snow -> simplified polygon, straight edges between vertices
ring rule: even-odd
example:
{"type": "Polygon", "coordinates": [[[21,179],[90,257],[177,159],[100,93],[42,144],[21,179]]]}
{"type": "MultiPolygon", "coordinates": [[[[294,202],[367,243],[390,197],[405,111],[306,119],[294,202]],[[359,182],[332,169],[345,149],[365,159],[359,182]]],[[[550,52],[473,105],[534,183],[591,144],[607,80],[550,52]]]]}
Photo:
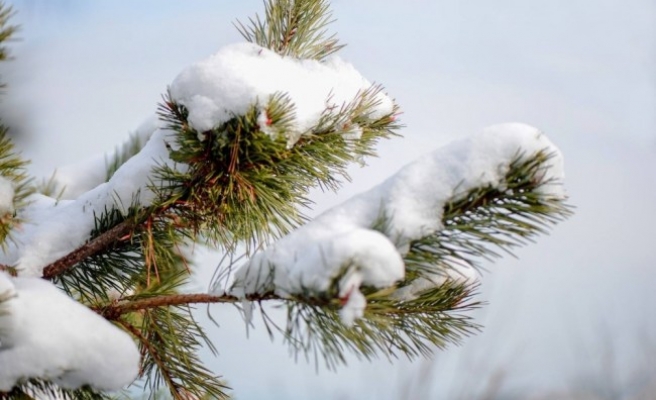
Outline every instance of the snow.
{"type": "Polygon", "coordinates": [[[49,282],[38,278],[13,278],[0,271],[0,392],[9,391],[20,380],[26,378],[40,378],[50,380],[64,388],[76,388],[86,385],[102,390],[117,390],[130,383],[138,376],[140,356],[137,346],[129,335],[89,309],[70,298],[49,282]]]}
{"type": "MultiPolygon", "coordinates": [[[[308,133],[317,123],[322,114],[332,108],[336,114],[342,106],[351,102],[366,91],[372,89],[372,85],[350,64],[335,56],[323,62],[312,60],[283,57],[272,51],[251,43],[239,43],[222,48],[214,55],[185,69],[171,84],[170,93],[174,101],[187,107],[189,114],[188,119],[192,127],[201,132],[209,130],[237,115],[243,115],[254,103],[260,106],[259,121],[266,121],[266,105],[271,95],[284,92],[295,105],[295,116],[291,129],[285,133],[290,145],[294,144],[302,134],[308,133]]],[[[377,92],[374,98],[377,103],[369,116],[373,121],[393,112],[393,101],[381,92],[377,92]]],[[[260,122],[261,129],[269,135],[273,132],[260,122]]]]}
{"type": "MultiPolygon", "coordinates": [[[[119,148],[108,154],[99,154],[77,163],[61,167],[56,170],[51,178],[55,187],[55,191],[54,195],[60,195],[59,199],[73,199],[105,182],[106,182],[108,163],[123,149],[130,146],[130,139],[119,148]]],[[[158,129],[163,127],[161,122],[155,115],[143,122],[131,136],[131,139],[136,138],[141,144],[145,144],[158,129]]]]}
{"type": "MultiPolygon", "coordinates": [[[[295,116],[290,130],[285,132],[290,145],[316,125],[322,114],[336,110],[372,89],[372,85],[356,71],[353,66],[335,57],[323,62],[282,57],[273,52],[250,43],[243,43],[225,47],[213,56],[186,69],[175,79],[170,88],[172,99],[188,107],[190,123],[199,131],[199,138],[204,138],[202,131],[210,129],[233,116],[245,113],[252,104],[259,104],[261,108],[258,118],[262,131],[271,136],[278,135],[279,131],[270,126],[265,106],[271,95],[285,92],[295,105],[295,116]]],[[[16,242],[0,258],[0,263],[15,266],[21,276],[41,277],[43,268],[84,244],[93,228],[95,218],[107,209],[118,208],[125,213],[132,204],[150,205],[155,197],[149,186],[157,184],[151,175],[153,167],[163,163],[183,171],[184,165],[174,165],[168,154],[167,145],[175,145],[174,132],[164,129],[162,122],[153,118],[142,125],[136,132],[137,137],[147,142],[141,151],[129,160],[106,182],[107,158],[99,156],[72,166],[60,168],[53,177],[56,187],[64,189],[60,201],[57,202],[42,195],[32,195],[32,204],[19,212],[27,222],[14,238],[16,242]]],[[[378,91],[372,91],[376,104],[367,117],[377,119],[394,112],[393,100],[378,91]]],[[[361,128],[355,125],[344,135],[354,141],[362,135],[361,128]]]]}
{"type": "Polygon", "coordinates": [[[347,130],[344,132],[343,136],[345,139],[352,140],[357,140],[361,139],[363,132],[362,128],[357,124],[353,123],[354,124],[349,125],[347,130]]]}
{"type": "Polygon", "coordinates": [[[0,176],[0,216],[14,211],[13,202],[15,193],[14,188],[12,181],[7,178],[3,176],[0,176]]]}
{"type": "MultiPolygon", "coordinates": [[[[250,294],[272,291],[283,297],[299,294],[324,294],[338,279],[339,297],[343,299],[342,320],[348,325],[362,315],[366,302],[359,289],[363,285],[387,288],[405,277],[402,257],[408,250],[409,242],[442,230],[442,212],[446,202],[454,200],[475,188],[489,185],[502,189],[504,177],[517,156],[527,158],[542,150],[554,154],[545,166],[542,179],[547,183],[538,190],[545,198],[562,198],[566,197],[562,184],[564,177],[562,153],[538,129],[519,123],[510,123],[488,127],[478,134],[451,144],[421,158],[405,167],[381,184],[329,210],[267,248],[257,253],[235,273],[235,281],[227,293],[243,298],[250,294]]],[[[446,278],[462,282],[478,279],[471,266],[446,259],[452,264],[444,273],[417,281],[397,294],[401,298],[412,297],[417,291],[442,284],[446,278]]],[[[216,294],[223,291],[219,288],[215,288],[216,294]]]]}
{"type": "Polygon", "coordinates": [[[155,193],[149,188],[154,182],[151,173],[155,166],[166,164],[181,169],[180,165],[175,166],[168,156],[167,143],[172,140],[170,131],[158,129],[140,152],[119,168],[109,181],[96,186],[92,189],[80,195],[74,200],[62,200],[57,202],[53,199],[39,194],[32,195],[29,199],[31,204],[19,212],[26,221],[21,230],[15,230],[14,243],[10,243],[8,251],[0,256],[0,263],[15,266],[21,276],[38,277],[42,275],[43,268],[84,244],[89,238],[90,233],[94,229],[95,217],[109,209],[116,208],[125,214],[132,204],[147,206],[155,199],[155,193]]]}

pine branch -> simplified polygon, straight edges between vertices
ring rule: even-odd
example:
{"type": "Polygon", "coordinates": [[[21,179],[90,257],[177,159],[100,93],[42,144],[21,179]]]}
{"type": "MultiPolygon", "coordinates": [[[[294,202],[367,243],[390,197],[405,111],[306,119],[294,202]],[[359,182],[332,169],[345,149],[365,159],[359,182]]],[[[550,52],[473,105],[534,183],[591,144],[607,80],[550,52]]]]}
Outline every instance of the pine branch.
{"type": "Polygon", "coordinates": [[[155,296],[150,298],[145,298],[133,301],[123,301],[108,305],[96,310],[100,314],[108,320],[117,320],[121,315],[132,312],[150,309],[154,308],[207,303],[233,303],[241,301],[233,296],[218,296],[207,294],[174,294],[172,295],[155,296]]]}
{"type": "MultiPolygon", "coordinates": [[[[296,108],[288,94],[276,93],[251,105],[243,115],[234,115],[201,133],[191,126],[185,106],[166,96],[158,112],[174,133],[175,143],[166,143],[171,160],[183,165],[156,167],[150,188],[156,199],[145,206],[134,202],[127,213],[111,208],[97,217],[88,242],[44,268],[42,278],[54,280],[66,293],[121,327],[139,343],[142,354],[141,377],[153,396],[165,387],[175,399],[226,398],[227,386],[201,363],[198,353],[203,346],[215,350],[191,312],[192,305],[249,301],[258,304],[268,333],[280,332],[296,356],[322,358],[329,369],[346,362],[347,352],[369,360],[381,354],[391,359],[403,354],[412,359],[456,342],[479,328],[465,313],[481,304],[472,300],[475,287],[446,279],[427,289],[421,288],[404,297],[398,294],[421,279],[447,274],[452,259],[475,265],[477,258],[496,257],[495,248],[508,252],[571,213],[564,200],[545,197],[538,191],[545,183],[543,172],[550,155],[543,152],[529,158],[517,156],[501,186],[476,188],[453,197],[440,212],[443,229],[410,242],[405,255],[406,280],[383,289],[360,287],[367,301],[363,316],[350,327],[342,323],[338,314],[351,294],[339,295],[339,275],[325,292],[307,290],[282,297],[274,287],[241,297],[181,293],[181,286],[188,281],[191,270],[180,246],[201,240],[231,252],[239,242],[254,247],[289,232],[306,220],[300,209],[311,203],[307,196],[310,187],[337,189],[342,179],[348,179],[347,166],[373,154],[377,140],[396,135],[398,107],[385,107],[386,116],[376,113],[382,87],[372,86],[341,106],[327,106],[314,126],[301,133],[294,123],[296,108]],[[270,300],[287,306],[287,324],[281,328],[267,316],[262,304],[270,300]]],[[[334,36],[327,36],[326,27],[332,21],[326,0],[270,0],[265,3],[265,19],[250,19],[250,27],[238,22],[238,29],[246,39],[285,56],[323,61],[342,47],[334,36]]],[[[5,129],[0,126],[0,174],[12,180],[15,209],[23,203],[30,191],[23,164],[5,137],[5,129]]],[[[74,391],[62,391],[47,382],[29,381],[20,383],[10,394],[0,393],[0,398],[37,398],[42,391],[78,398],[104,398],[87,387],[74,391]]],[[[108,180],[125,161],[138,154],[141,143],[132,142],[117,151],[107,170],[108,180]]],[[[11,211],[0,216],[0,242],[21,222],[11,211]]],[[[0,44],[12,35],[14,29],[5,27],[10,11],[0,6],[0,44]]],[[[382,215],[379,226],[363,227],[385,232],[386,215],[382,215]]],[[[0,265],[0,271],[15,273],[15,267],[0,265]]],[[[0,47],[0,60],[6,59],[5,47],[0,47]]]]}
{"type": "MultiPolygon", "coordinates": [[[[8,181],[11,188],[7,188],[4,183],[2,191],[11,191],[13,196],[11,207],[3,206],[0,212],[0,244],[2,250],[6,250],[6,239],[11,239],[11,230],[23,222],[15,215],[15,211],[26,205],[26,199],[33,191],[26,169],[27,163],[17,154],[11,141],[8,136],[8,128],[0,123],[0,179],[8,181]]],[[[9,20],[14,14],[13,8],[0,1],[0,62],[10,59],[9,53],[5,43],[11,40],[18,29],[16,25],[9,25],[9,20]]],[[[0,83],[0,88],[4,87],[5,83],[0,83]]]]}
{"type": "Polygon", "coordinates": [[[7,6],[4,2],[0,2],[0,45],[0,61],[5,61],[9,59],[9,53],[7,47],[3,45],[5,42],[10,41],[17,31],[18,27],[14,25],[10,25],[9,22],[15,13],[11,6],[7,6]]]}
{"type": "Polygon", "coordinates": [[[407,273],[403,286],[420,276],[445,275],[451,267],[451,260],[460,260],[469,265],[478,266],[480,259],[492,260],[501,256],[495,248],[511,255],[514,248],[524,245],[538,235],[547,233],[550,227],[572,215],[572,207],[566,204],[563,199],[551,198],[539,192],[542,187],[561,183],[545,181],[541,178],[544,174],[544,167],[554,155],[541,151],[528,158],[518,154],[512,163],[500,188],[491,186],[477,188],[466,193],[457,195],[445,205],[442,215],[443,229],[433,234],[412,242],[408,254],[404,257],[407,273]]]}
{"type": "MultiPolygon", "coordinates": [[[[304,354],[306,358],[311,354],[322,355],[327,366],[333,368],[345,362],[345,353],[347,349],[369,360],[378,353],[397,358],[399,351],[411,358],[430,354],[434,349],[428,344],[443,347],[448,343],[458,342],[463,335],[468,335],[479,328],[469,318],[458,314],[478,307],[480,303],[471,301],[474,287],[447,283],[438,288],[426,291],[414,300],[397,300],[389,297],[393,289],[373,292],[367,295],[368,305],[363,319],[358,322],[354,328],[345,327],[339,320],[338,311],[342,303],[337,299],[296,296],[292,298],[283,298],[271,293],[250,295],[245,299],[260,304],[264,301],[281,301],[288,306],[287,326],[283,330],[263,316],[270,334],[275,330],[281,332],[296,354],[304,354]]],[[[148,310],[175,306],[208,303],[237,303],[244,300],[229,295],[217,296],[205,294],[179,294],[135,300],[120,301],[95,310],[107,319],[120,321],[123,315],[135,312],[143,313],[148,310]]]]}
{"type": "Polygon", "coordinates": [[[326,26],[333,22],[328,3],[323,0],[268,0],[265,4],[265,16],[263,21],[257,14],[254,18],[249,18],[249,26],[245,25],[238,20],[235,25],[244,38],[249,41],[272,50],[283,56],[290,56],[309,59],[323,60],[343,48],[334,35],[327,36],[326,26]]]}
{"type": "Polygon", "coordinates": [[[270,333],[276,330],[282,334],[296,358],[301,355],[307,360],[313,355],[315,367],[319,366],[319,355],[327,368],[333,369],[342,364],[346,364],[346,354],[354,354],[359,358],[370,360],[380,355],[390,358],[396,358],[403,354],[411,360],[419,356],[428,356],[437,348],[444,348],[447,344],[460,342],[464,336],[469,336],[480,328],[464,313],[479,307],[480,303],[472,301],[474,287],[456,284],[448,282],[440,287],[423,292],[414,300],[398,300],[388,296],[395,290],[389,289],[370,293],[366,296],[368,304],[363,317],[355,322],[354,327],[348,327],[341,322],[338,312],[341,305],[339,301],[333,300],[330,305],[319,306],[315,304],[292,301],[286,301],[288,312],[286,327],[282,329],[271,323],[262,307],[263,319],[270,333]]]}
{"type": "MultiPolygon", "coordinates": [[[[133,298],[138,303],[149,299],[175,297],[180,287],[188,278],[190,272],[178,250],[178,244],[188,238],[187,234],[176,227],[175,219],[160,208],[153,212],[132,206],[126,216],[119,210],[109,210],[97,217],[91,243],[106,244],[103,251],[90,255],[77,263],[67,263],[75,266],[64,271],[55,278],[71,296],[95,310],[110,310],[113,305],[122,305],[121,298],[133,298]],[[117,227],[127,227],[128,234],[116,233],[117,227]]],[[[221,380],[204,367],[197,356],[202,342],[212,348],[201,327],[196,324],[188,308],[181,304],[167,307],[141,308],[122,313],[113,312],[114,319],[141,343],[143,355],[142,376],[154,395],[162,383],[176,399],[201,398],[206,395],[216,398],[225,398],[224,386],[221,380]]]]}
{"type": "MultiPolygon", "coordinates": [[[[106,305],[99,307],[94,307],[93,309],[108,320],[118,320],[122,315],[135,312],[156,308],[163,308],[175,306],[201,304],[238,303],[244,300],[234,296],[226,295],[220,296],[202,293],[191,293],[189,294],[155,295],[151,297],[141,297],[137,300],[125,299],[118,300],[106,305]]],[[[259,302],[271,300],[288,300],[272,293],[265,293],[263,294],[255,294],[247,296],[245,300],[254,302],[259,302]]],[[[296,301],[319,306],[330,304],[323,299],[307,298],[297,298],[296,301]]]]}
{"type": "Polygon", "coordinates": [[[157,393],[163,383],[175,400],[182,400],[207,398],[228,399],[225,390],[229,389],[221,380],[202,365],[196,353],[201,349],[201,339],[213,352],[214,349],[201,328],[194,320],[190,313],[189,308],[171,307],[146,309],[141,310],[138,328],[122,319],[118,320],[119,324],[136,337],[141,345],[143,357],[142,368],[142,374],[145,378],[145,383],[152,393],[157,393]]]}
{"type": "Polygon", "coordinates": [[[66,273],[76,266],[82,265],[89,269],[88,260],[92,264],[99,262],[98,257],[118,252],[121,258],[126,258],[125,253],[143,252],[148,272],[148,263],[154,255],[149,255],[154,249],[138,251],[137,247],[143,246],[144,240],[152,242],[155,236],[162,240],[176,242],[183,241],[189,237],[185,227],[175,215],[177,212],[171,204],[167,204],[160,207],[154,206],[145,208],[134,204],[129,207],[127,215],[117,209],[107,210],[101,215],[96,217],[96,226],[88,242],[72,252],[44,267],[42,278],[47,279],[54,279],[61,275],[66,273]],[[180,235],[179,239],[173,240],[175,235],[180,235]],[[152,233],[157,229],[157,234],[152,233]]]}
{"type": "Polygon", "coordinates": [[[5,248],[7,238],[11,239],[11,232],[13,228],[20,225],[23,221],[17,216],[15,211],[27,205],[27,198],[33,191],[31,184],[31,180],[28,176],[26,169],[28,163],[20,158],[16,153],[13,145],[8,136],[8,129],[4,126],[0,124],[0,179],[5,180],[11,188],[3,186],[2,190],[8,190],[12,192],[11,206],[7,209],[3,208],[0,212],[0,245],[5,248]]]}
{"type": "Polygon", "coordinates": [[[15,267],[10,266],[6,265],[0,264],[0,271],[4,272],[14,277],[18,275],[18,272],[15,267]]]}
{"type": "Polygon", "coordinates": [[[37,379],[30,379],[16,385],[11,391],[6,393],[0,392],[0,400],[31,400],[50,399],[73,400],[112,400],[113,397],[99,392],[87,387],[76,389],[64,389],[59,387],[53,383],[37,379]]]}
{"type": "Polygon", "coordinates": [[[92,239],[82,246],[70,253],[45,267],[44,266],[42,278],[51,280],[64,273],[74,266],[90,257],[109,250],[112,246],[121,241],[128,240],[127,236],[135,229],[135,225],[133,221],[124,221],[107,231],[92,239]]]}
{"type": "MultiPolygon", "coordinates": [[[[441,227],[423,237],[410,241],[405,258],[405,279],[399,283],[399,288],[391,287],[378,292],[362,288],[367,293],[363,319],[357,323],[354,333],[341,323],[338,312],[348,299],[341,298],[341,283],[346,272],[330,272],[330,284],[315,288],[297,289],[298,282],[285,283],[288,276],[295,276],[296,271],[285,270],[293,260],[274,256],[299,251],[295,257],[304,258],[303,250],[273,245],[261,253],[254,264],[245,263],[240,272],[247,278],[235,282],[236,288],[250,294],[268,291],[291,292],[287,300],[290,309],[287,330],[282,331],[295,352],[321,354],[330,368],[343,361],[344,346],[368,359],[377,352],[394,357],[397,351],[411,357],[427,353],[427,343],[439,346],[455,341],[477,327],[465,318],[442,318],[442,314],[459,309],[464,299],[470,297],[471,290],[457,283],[458,277],[452,270],[456,261],[469,265],[476,265],[477,258],[498,256],[489,248],[495,246],[507,251],[525,242],[571,214],[563,195],[550,195],[549,186],[561,184],[546,178],[552,155],[542,150],[529,156],[518,154],[507,162],[507,173],[504,179],[459,193],[456,187],[450,201],[437,203],[442,208],[434,214],[442,218],[441,227]],[[275,286],[273,282],[280,280],[285,286],[275,286]],[[283,278],[275,275],[280,268],[283,278]],[[319,299],[319,304],[305,299],[319,299]]],[[[389,237],[391,216],[382,214],[368,229],[376,229],[389,237]]],[[[339,207],[335,210],[329,211],[318,218],[335,215],[342,221],[348,221],[348,213],[339,207]]],[[[313,237],[333,237],[329,232],[309,228],[305,232],[313,237]]],[[[334,229],[324,220],[316,222],[321,229],[334,229]]],[[[295,237],[281,243],[299,245],[307,242],[294,241],[295,237]]],[[[358,271],[358,264],[338,267],[358,271]]],[[[390,200],[381,194],[382,203],[390,200]]],[[[322,244],[310,242],[309,247],[322,244]]],[[[369,201],[376,197],[363,197],[369,201]]]]}
{"type": "Polygon", "coordinates": [[[400,126],[394,118],[395,107],[391,114],[375,119],[369,118],[377,103],[375,99],[381,88],[372,87],[336,112],[329,109],[325,111],[316,127],[310,132],[304,133],[289,146],[289,122],[295,107],[284,94],[271,96],[265,106],[271,122],[270,129],[281,133],[273,138],[263,132],[259,121],[260,107],[253,105],[244,115],[236,116],[210,131],[198,132],[189,125],[185,108],[167,97],[160,107],[160,117],[176,132],[177,150],[171,151],[171,159],[190,166],[184,173],[165,167],[159,168],[157,176],[164,183],[160,190],[162,198],[168,199],[166,204],[174,204],[183,220],[190,222],[193,230],[199,230],[213,245],[228,248],[239,240],[253,246],[286,233],[306,219],[298,210],[311,204],[306,196],[311,187],[338,189],[341,178],[348,179],[346,168],[352,162],[361,161],[362,157],[374,155],[373,148],[379,139],[393,136],[400,126]],[[350,124],[357,124],[362,131],[362,136],[358,141],[344,138],[351,128],[350,124]]]}

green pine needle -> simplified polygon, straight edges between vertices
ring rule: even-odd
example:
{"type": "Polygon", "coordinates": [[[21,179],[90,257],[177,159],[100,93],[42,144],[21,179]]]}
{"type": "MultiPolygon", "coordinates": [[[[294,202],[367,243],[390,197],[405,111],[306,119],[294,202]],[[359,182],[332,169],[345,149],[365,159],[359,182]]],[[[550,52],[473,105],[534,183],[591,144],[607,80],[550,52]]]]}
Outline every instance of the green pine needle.
{"type": "Polygon", "coordinates": [[[226,392],[229,389],[220,378],[204,367],[197,353],[203,349],[203,344],[213,350],[214,348],[201,327],[195,322],[189,307],[162,307],[143,311],[140,331],[136,328],[128,330],[138,338],[143,356],[142,370],[145,385],[152,394],[159,393],[162,387],[167,388],[172,397],[177,400],[185,400],[189,398],[197,398],[228,399],[226,392]]]}
{"type": "Polygon", "coordinates": [[[347,355],[352,354],[361,359],[372,360],[382,355],[388,358],[397,358],[402,355],[410,359],[431,354],[437,348],[443,348],[449,344],[459,343],[464,338],[480,329],[466,313],[481,305],[472,300],[474,287],[448,283],[420,294],[416,299],[404,301],[392,298],[393,289],[373,291],[366,296],[368,304],[363,318],[356,320],[354,326],[346,327],[339,318],[340,301],[336,299],[332,300],[298,297],[284,302],[287,308],[287,322],[284,328],[280,327],[260,308],[265,325],[270,335],[279,332],[284,338],[295,358],[301,356],[308,360],[312,359],[316,367],[323,363],[330,370],[347,363],[347,355]]]}
{"type": "Polygon", "coordinates": [[[335,190],[343,179],[349,179],[346,170],[351,162],[361,162],[363,156],[375,155],[374,147],[379,139],[393,136],[399,127],[392,114],[371,120],[372,110],[378,105],[374,99],[382,88],[373,86],[337,111],[327,109],[312,132],[290,132],[290,122],[294,114],[294,105],[284,93],[271,96],[265,106],[271,129],[279,134],[272,136],[263,132],[258,121],[260,108],[256,103],[243,115],[236,116],[209,131],[199,133],[188,125],[186,109],[167,98],[160,107],[160,115],[170,128],[177,131],[177,150],[171,151],[171,159],[190,166],[186,173],[162,166],[158,171],[159,178],[167,184],[160,188],[161,198],[179,210],[181,217],[215,246],[229,248],[241,240],[253,246],[287,233],[306,220],[300,210],[310,205],[310,200],[306,197],[310,188],[317,186],[335,190]],[[351,140],[344,136],[349,130],[351,124],[356,124],[364,131],[360,140],[351,140]],[[291,147],[290,136],[301,136],[291,147]]]}
{"type": "Polygon", "coordinates": [[[89,387],[83,387],[75,390],[61,388],[49,382],[36,379],[29,379],[18,384],[9,392],[6,393],[0,392],[0,400],[38,400],[46,398],[50,398],[66,400],[110,400],[114,398],[110,395],[104,394],[89,387]]]}
{"type": "MultiPolygon", "coordinates": [[[[27,164],[16,152],[12,143],[8,136],[8,128],[0,123],[0,176],[11,181],[14,189],[13,209],[18,210],[26,205],[25,199],[34,191],[32,187],[25,168],[27,164]]],[[[14,14],[11,6],[7,6],[4,2],[0,2],[0,62],[5,61],[9,59],[9,53],[5,44],[12,39],[18,28],[8,23],[14,14]]],[[[12,211],[0,216],[0,246],[3,251],[6,247],[6,239],[11,239],[11,232],[14,227],[19,226],[22,222],[12,211]]],[[[4,87],[4,84],[0,84],[0,87],[4,87]]]]}
{"type": "Polygon", "coordinates": [[[0,4],[0,61],[5,61],[9,59],[9,52],[7,48],[4,44],[5,43],[12,40],[14,36],[18,29],[18,27],[14,25],[10,25],[9,21],[13,16],[15,14],[11,6],[8,6],[3,0],[0,4]]]}
{"type": "Polygon", "coordinates": [[[327,36],[327,26],[333,22],[328,3],[323,0],[268,0],[265,4],[265,16],[263,20],[257,15],[253,18],[249,18],[249,26],[238,21],[235,25],[243,37],[248,41],[269,49],[283,56],[290,56],[298,58],[322,60],[340,50],[344,45],[340,44],[334,35],[327,36]]]}
{"type": "MultiPolygon", "coordinates": [[[[0,124],[0,176],[10,181],[13,187],[14,192],[13,203],[13,210],[21,209],[27,205],[27,197],[33,193],[32,181],[28,176],[26,169],[27,163],[16,153],[13,145],[7,134],[7,128],[0,124]]],[[[16,214],[14,210],[4,213],[0,213],[0,245],[4,251],[6,244],[6,239],[11,239],[12,230],[23,222],[16,214]]]]}
{"type": "Polygon", "coordinates": [[[511,164],[502,186],[503,190],[490,186],[477,188],[454,198],[445,205],[442,216],[443,229],[411,243],[410,250],[405,257],[407,279],[402,285],[407,284],[419,276],[430,276],[434,274],[443,274],[451,267],[449,260],[458,259],[476,267],[481,259],[490,260],[502,256],[496,249],[512,256],[512,250],[533,240],[537,235],[547,233],[549,228],[572,214],[572,207],[566,204],[565,200],[546,196],[538,190],[545,185],[562,184],[543,180],[544,168],[554,155],[541,151],[530,157],[523,157],[520,153],[511,164]]]}

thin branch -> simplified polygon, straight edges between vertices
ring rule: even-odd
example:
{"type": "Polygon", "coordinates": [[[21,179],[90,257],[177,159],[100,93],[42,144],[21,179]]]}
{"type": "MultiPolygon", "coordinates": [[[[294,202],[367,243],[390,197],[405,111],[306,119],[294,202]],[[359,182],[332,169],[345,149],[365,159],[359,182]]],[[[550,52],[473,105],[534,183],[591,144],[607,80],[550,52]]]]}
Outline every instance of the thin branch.
{"type": "Polygon", "coordinates": [[[296,34],[298,26],[298,22],[297,20],[298,18],[295,14],[290,15],[290,20],[283,38],[277,50],[279,54],[288,48],[292,40],[296,34]]]}
{"type": "Polygon", "coordinates": [[[177,398],[183,399],[178,392],[179,386],[173,379],[169,373],[166,364],[159,356],[155,347],[150,342],[137,328],[123,320],[119,320],[118,323],[139,340],[143,345],[159,368],[166,383],[173,390],[172,394],[177,398]]]}
{"type": "MultiPolygon", "coordinates": [[[[226,303],[235,303],[242,300],[234,296],[227,295],[219,296],[208,294],[176,294],[172,295],[157,296],[150,298],[125,302],[121,302],[104,307],[95,310],[108,320],[117,320],[122,315],[126,313],[160,307],[176,306],[193,304],[226,303]]],[[[246,300],[251,301],[280,300],[284,299],[272,293],[265,294],[256,294],[247,296],[246,300]]]]}
{"type": "Polygon", "coordinates": [[[11,276],[15,277],[17,276],[17,272],[15,267],[10,266],[2,264],[0,264],[0,271],[4,272],[10,275],[11,276]]]}
{"type": "Polygon", "coordinates": [[[93,255],[106,251],[108,247],[130,233],[135,227],[134,221],[125,221],[121,223],[91,240],[72,252],[50,264],[44,268],[42,278],[50,280],[65,272],[80,262],[93,255]]]}
{"type": "MultiPolygon", "coordinates": [[[[230,295],[222,295],[220,296],[202,293],[188,294],[161,295],[148,298],[131,301],[119,301],[103,307],[97,307],[91,308],[96,312],[109,320],[119,320],[122,315],[128,313],[156,308],[197,304],[230,303],[236,303],[242,301],[260,302],[264,301],[275,300],[292,301],[314,307],[324,307],[333,304],[330,299],[313,297],[294,296],[290,297],[282,297],[272,292],[249,294],[243,299],[230,295]]],[[[408,308],[392,309],[394,308],[386,308],[385,314],[407,315],[416,313],[408,308]]],[[[455,304],[463,303],[468,297],[468,293],[463,293],[462,295],[455,298],[455,304]]]]}

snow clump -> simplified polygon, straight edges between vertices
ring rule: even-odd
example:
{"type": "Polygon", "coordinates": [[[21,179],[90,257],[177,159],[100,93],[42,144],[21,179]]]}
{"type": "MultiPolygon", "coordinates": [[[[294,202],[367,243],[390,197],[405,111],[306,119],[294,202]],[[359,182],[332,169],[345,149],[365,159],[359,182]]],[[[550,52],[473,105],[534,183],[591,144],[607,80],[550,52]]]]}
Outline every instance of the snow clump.
{"type": "Polygon", "coordinates": [[[140,356],[137,346],[129,335],[86,307],[76,302],[52,284],[40,278],[14,278],[0,271],[0,392],[8,392],[21,380],[31,378],[48,379],[64,388],[78,388],[86,384],[101,390],[117,390],[132,382],[139,374],[140,356]]]}
{"type": "MultiPolygon", "coordinates": [[[[236,116],[245,114],[254,103],[260,106],[259,122],[267,120],[265,106],[272,95],[285,93],[295,106],[295,116],[291,127],[286,133],[290,147],[304,134],[309,132],[318,123],[321,116],[328,110],[338,114],[341,106],[349,103],[373,88],[371,83],[367,80],[350,64],[335,55],[325,61],[284,57],[270,50],[251,43],[239,43],[224,47],[214,55],[185,69],[173,82],[170,88],[172,100],[185,106],[189,111],[188,119],[191,126],[200,132],[207,131],[236,116]]],[[[394,107],[393,100],[378,90],[373,98],[376,105],[369,116],[372,121],[393,113],[394,107]]],[[[270,134],[265,124],[259,123],[265,133],[270,134]]]]}

